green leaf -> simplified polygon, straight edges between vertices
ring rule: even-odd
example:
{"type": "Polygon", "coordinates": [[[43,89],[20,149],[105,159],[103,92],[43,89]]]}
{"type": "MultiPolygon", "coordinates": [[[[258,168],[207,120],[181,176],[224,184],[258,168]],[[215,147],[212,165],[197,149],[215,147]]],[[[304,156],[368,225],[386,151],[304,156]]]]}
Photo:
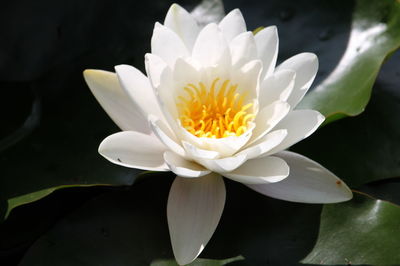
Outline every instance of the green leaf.
{"type": "MultiPolygon", "coordinates": [[[[31,246],[22,260],[20,266],[37,265],[45,266],[90,265],[127,265],[148,265],[157,261],[172,261],[173,257],[168,230],[166,215],[166,207],[169,190],[174,175],[163,173],[154,175],[136,182],[129,190],[123,190],[106,193],[89,201],[80,208],[64,217],[31,246]]],[[[291,203],[268,198],[238,183],[226,180],[227,190],[227,200],[223,215],[215,233],[200,256],[205,259],[214,259],[235,258],[240,253],[246,260],[231,263],[235,265],[296,265],[311,249],[317,236],[321,206],[291,203]]],[[[196,264],[203,261],[197,259],[196,264]]]]}
{"type": "Polygon", "coordinates": [[[324,206],[321,216],[321,224],[317,242],[311,253],[301,262],[315,264],[344,264],[355,265],[362,264],[385,265],[397,265],[400,261],[400,244],[399,240],[400,232],[400,206],[380,200],[375,199],[363,194],[355,193],[353,200],[342,204],[328,205],[324,206]]]}
{"type": "Polygon", "coordinates": [[[71,93],[71,97],[75,97],[74,104],[64,101],[59,102],[52,99],[44,99],[42,104],[49,109],[43,111],[42,125],[31,135],[0,154],[0,160],[2,164],[2,174],[0,180],[0,201],[8,203],[0,205],[4,208],[0,209],[0,221],[9,215],[12,209],[18,206],[38,200],[58,189],[67,187],[80,186],[110,185],[114,186],[131,185],[141,171],[136,169],[130,169],[113,165],[99,155],[97,151],[99,144],[103,138],[119,130],[106,115],[89,91],[83,81],[80,81],[82,91],[71,93]],[[95,127],[89,125],[86,121],[90,121],[95,127]]]}
{"type": "Polygon", "coordinates": [[[312,91],[306,95],[299,107],[309,109],[314,109],[318,110],[327,117],[325,124],[346,116],[354,116],[363,112],[370,98],[372,88],[380,68],[386,58],[397,49],[400,47],[400,2],[396,0],[357,0],[355,10],[353,16],[352,28],[349,42],[345,52],[341,60],[333,72],[318,86],[312,91]]]}
{"type": "Polygon", "coordinates": [[[100,186],[104,186],[104,184],[92,184],[86,185],[80,184],[76,184],[74,185],[65,185],[41,190],[27,194],[8,199],[7,202],[7,206],[6,213],[4,217],[6,219],[7,219],[11,211],[15,208],[19,206],[33,202],[41,199],[59,189],[74,187],[81,187],[100,186]]]}
{"type": "MultiPolygon", "coordinates": [[[[322,256],[332,254],[333,263],[346,264],[345,257],[354,263],[364,258],[362,263],[369,264],[379,260],[378,265],[387,264],[400,259],[397,253],[400,243],[397,241],[400,235],[400,208],[392,204],[357,193],[352,201],[339,204],[325,205],[321,214],[321,204],[300,204],[271,199],[253,191],[238,183],[226,180],[227,190],[227,200],[223,215],[215,233],[201,255],[202,258],[213,259],[233,258],[239,254],[245,259],[232,264],[237,265],[299,265],[299,261],[306,257],[308,263],[320,264],[322,256]],[[356,259],[352,254],[361,254],[356,259]],[[316,260],[309,261],[310,256],[316,260]]],[[[21,262],[20,266],[31,265],[56,265],[60,266],[69,265],[148,265],[152,263],[173,263],[173,256],[169,237],[165,209],[170,185],[174,175],[158,174],[137,182],[128,190],[114,191],[93,199],[61,220],[31,246],[21,262]]],[[[196,263],[205,262],[199,259],[196,263]]]]}
{"type": "MultiPolygon", "coordinates": [[[[226,265],[230,263],[244,260],[243,256],[239,256],[235,257],[221,260],[205,259],[200,258],[189,264],[189,266],[221,266],[226,265]]],[[[152,266],[178,266],[178,265],[175,260],[156,260],[149,265],[152,266]]]]}

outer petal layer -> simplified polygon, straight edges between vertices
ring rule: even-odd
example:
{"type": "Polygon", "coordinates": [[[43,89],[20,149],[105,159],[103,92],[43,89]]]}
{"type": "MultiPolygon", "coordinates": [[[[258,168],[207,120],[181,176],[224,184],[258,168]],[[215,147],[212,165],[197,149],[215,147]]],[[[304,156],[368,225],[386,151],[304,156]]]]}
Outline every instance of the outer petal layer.
{"type": "Polygon", "coordinates": [[[140,71],[132,66],[126,65],[119,65],[114,67],[115,69],[119,80],[126,93],[132,100],[140,109],[145,117],[146,117],[150,114],[163,118],[163,115],[161,111],[155,95],[148,78],[140,71]]]}
{"type": "Polygon", "coordinates": [[[219,222],[224,207],[226,194],[223,179],[218,175],[212,174],[203,177],[194,179],[184,178],[178,176],[173,183],[170,192],[168,200],[167,213],[168,223],[173,251],[177,262],[181,265],[188,264],[197,258],[208,242],[213,234],[219,222]]]}
{"type": "Polygon", "coordinates": [[[108,71],[96,70],[89,69],[84,71],[84,77],[90,89],[103,108],[115,123],[123,130],[131,130],[149,134],[151,132],[146,119],[141,112],[140,108],[130,99],[120,85],[116,74],[108,71]]]}
{"type": "Polygon", "coordinates": [[[286,137],[281,143],[271,150],[269,154],[281,151],[291,146],[312,134],[321,125],[325,118],[318,111],[312,110],[294,110],[289,113],[273,130],[286,129],[288,133],[286,137]]]}
{"type": "Polygon", "coordinates": [[[302,99],[310,87],[315,78],[318,68],[318,59],[316,55],[311,53],[302,53],[294,56],[288,59],[282,63],[278,66],[276,71],[279,71],[283,69],[287,69],[294,70],[296,73],[295,84],[292,92],[289,97],[288,102],[292,108],[295,108],[302,99]]]}
{"type": "Polygon", "coordinates": [[[112,163],[132,168],[136,168],[145,170],[160,171],[167,171],[169,170],[165,163],[162,155],[166,149],[164,145],[154,136],[131,131],[124,131],[109,136],[103,140],[99,147],[99,153],[112,163]]]}
{"type": "Polygon", "coordinates": [[[352,193],[345,183],[328,170],[317,163],[303,156],[296,153],[285,151],[275,155],[285,160],[288,164],[290,168],[290,173],[288,177],[282,181],[273,184],[253,185],[247,185],[252,189],[262,194],[275,198],[294,202],[313,203],[334,203],[346,201],[352,198],[352,193]]]}
{"type": "Polygon", "coordinates": [[[241,167],[231,172],[223,174],[226,177],[244,184],[266,184],[278,182],[284,179],[289,175],[289,167],[286,162],[282,159],[277,157],[265,157],[263,158],[253,159],[246,162],[241,167]]]}

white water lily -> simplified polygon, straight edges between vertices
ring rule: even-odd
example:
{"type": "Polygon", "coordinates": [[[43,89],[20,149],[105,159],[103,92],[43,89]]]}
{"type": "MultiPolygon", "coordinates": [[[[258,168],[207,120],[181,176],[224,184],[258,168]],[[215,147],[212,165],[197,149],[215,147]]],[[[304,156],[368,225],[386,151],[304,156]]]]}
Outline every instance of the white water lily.
{"type": "Polygon", "coordinates": [[[289,201],[311,203],[333,203],[348,200],[352,197],[351,191],[340,179],[317,163],[301,155],[285,150],[292,145],[312,134],[325,119],[319,112],[312,110],[297,110],[296,107],[314,80],[318,67],[317,57],[310,53],[304,53],[291,57],[275,68],[278,50],[277,28],[273,26],[262,29],[255,35],[246,29],[245,22],[239,10],[232,10],[219,24],[211,23],[200,29],[193,17],[183,8],[174,3],[167,13],[164,24],[156,23],[151,41],[151,53],[145,55],[147,77],[134,67],[127,65],[115,66],[116,73],[97,70],[86,70],[83,75],[92,92],[108,114],[123,131],[109,136],[100,144],[99,153],[112,162],[127,167],[156,171],[173,171],[177,176],[170,190],[167,208],[167,215],[173,251],[178,264],[191,263],[201,252],[215,231],[223,210],[225,201],[225,188],[222,176],[242,183],[256,191],[271,197],[289,201]]]}

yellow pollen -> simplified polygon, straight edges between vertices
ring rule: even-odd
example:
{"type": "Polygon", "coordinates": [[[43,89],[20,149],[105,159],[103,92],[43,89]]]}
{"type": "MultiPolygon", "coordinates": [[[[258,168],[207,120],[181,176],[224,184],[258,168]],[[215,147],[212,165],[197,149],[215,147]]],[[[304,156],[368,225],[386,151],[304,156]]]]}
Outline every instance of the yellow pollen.
{"type": "Polygon", "coordinates": [[[209,91],[203,82],[199,82],[197,86],[191,83],[187,84],[184,88],[186,96],[179,96],[177,106],[181,117],[179,117],[183,127],[189,132],[197,137],[216,138],[223,138],[231,136],[240,136],[248,130],[249,123],[254,119],[255,115],[248,111],[254,105],[250,103],[245,104],[247,93],[241,94],[237,92],[238,84],[230,84],[230,80],[226,80],[220,83],[219,78],[215,78],[211,84],[209,91]]]}

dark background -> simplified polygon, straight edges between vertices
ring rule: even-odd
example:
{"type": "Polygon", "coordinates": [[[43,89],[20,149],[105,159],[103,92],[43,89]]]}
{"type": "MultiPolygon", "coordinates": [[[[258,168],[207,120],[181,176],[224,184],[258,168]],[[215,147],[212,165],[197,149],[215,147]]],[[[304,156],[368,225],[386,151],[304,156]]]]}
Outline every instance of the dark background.
{"type": "MultiPolygon", "coordinates": [[[[97,148],[102,139],[118,130],[91,94],[82,77],[82,70],[92,68],[113,71],[113,65],[126,63],[144,70],[144,54],[150,51],[150,40],[155,20],[162,22],[172,1],[115,1],[100,0],[70,1],[21,0],[4,2],[0,11],[0,184],[7,195],[1,195],[0,200],[41,189],[70,182],[83,183],[90,175],[102,180],[115,176],[124,184],[131,184],[137,171],[112,165],[98,155],[97,148]],[[48,183],[42,183],[43,176],[48,183]]],[[[166,198],[173,175],[155,175],[139,182],[135,186],[78,188],[71,188],[60,190],[41,200],[15,209],[7,220],[0,225],[0,265],[16,265],[22,260],[21,265],[145,265],[156,258],[172,258],[166,227],[165,210],[166,198]]],[[[317,205],[308,206],[272,200],[252,192],[237,184],[227,181],[227,204],[220,226],[202,256],[213,258],[224,258],[240,255],[251,258],[249,265],[293,265],[310,252],[317,233],[318,217],[321,207],[317,205]],[[289,233],[272,232],[266,237],[252,228],[266,224],[278,226],[289,222],[309,225],[308,237],[295,228],[289,233]],[[253,246],[268,247],[261,251],[247,246],[242,242],[251,242],[253,246]],[[259,208],[266,210],[260,215],[259,208]]],[[[320,69],[314,86],[331,72],[344,52],[349,35],[354,1],[316,0],[267,1],[247,0],[224,1],[227,12],[237,7],[241,9],[250,31],[260,26],[278,25],[280,41],[279,62],[300,52],[315,52],[319,57],[320,69]]],[[[396,53],[382,71],[366,115],[375,113],[378,105],[388,97],[399,80],[399,53],[396,53]]],[[[177,2],[190,11],[199,1],[191,0],[177,2]]],[[[334,130],[351,127],[353,123],[344,119],[334,130]]],[[[298,148],[307,151],[307,145],[298,148]]],[[[363,189],[374,191],[370,186],[363,189]]]]}

